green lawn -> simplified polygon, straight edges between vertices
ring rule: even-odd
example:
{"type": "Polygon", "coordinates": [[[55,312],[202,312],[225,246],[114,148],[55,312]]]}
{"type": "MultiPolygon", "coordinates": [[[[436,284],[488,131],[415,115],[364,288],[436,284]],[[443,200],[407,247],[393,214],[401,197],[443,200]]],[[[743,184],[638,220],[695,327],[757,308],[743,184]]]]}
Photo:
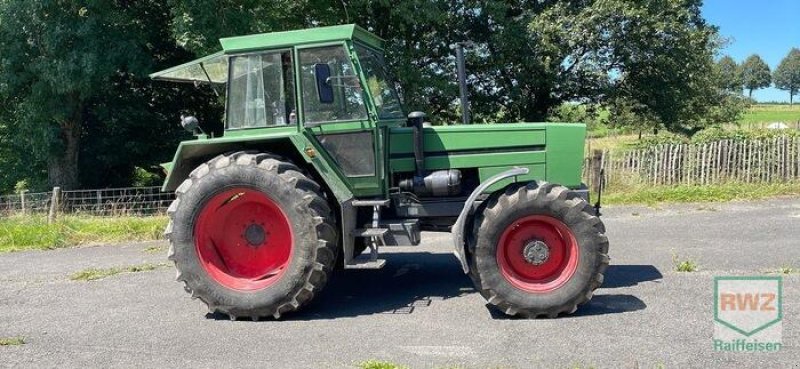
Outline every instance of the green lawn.
{"type": "Polygon", "coordinates": [[[644,204],[653,205],[662,203],[713,202],[756,200],[785,196],[800,196],[800,183],[792,183],[763,184],[741,183],[731,183],[719,185],[691,186],[686,185],[672,186],[610,186],[603,195],[602,200],[604,204],[644,204]]]}
{"type": "Polygon", "coordinates": [[[25,216],[19,215],[8,217],[0,218],[0,253],[5,252],[35,249],[49,249],[86,244],[154,240],[161,239],[164,228],[167,223],[166,217],[126,217],[108,218],[84,216],[64,216],[60,218],[53,224],[48,224],[45,216],[25,216]]]}
{"type": "Polygon", "coordinates": [[[783,122],[789,124],[800,122],[800,104],[796,104],[792,106],[788,105],[766,104],[758,104],[749,108],[740,119],[739,123],[746,126],[761,123],[783,122]]]}

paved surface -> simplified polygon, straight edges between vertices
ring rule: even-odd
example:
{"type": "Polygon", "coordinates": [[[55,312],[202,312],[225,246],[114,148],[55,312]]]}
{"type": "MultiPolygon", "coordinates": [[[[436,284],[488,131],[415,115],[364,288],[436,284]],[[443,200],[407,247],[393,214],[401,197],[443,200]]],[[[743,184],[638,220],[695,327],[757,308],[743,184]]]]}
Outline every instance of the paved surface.
{"type": "Polygon", "coordinates": [[[606,282],[590,303],[581,307],[575,315],[554,319],[527,320],[511,319],[491,312],[459,269],[447,234],[425,234],[423,245],[415,248],[392,248],[388,266],[380,271],[349,271],[336,274],[330,285],[306,310],[283,321],[233,322],[209,315],[199,301],[193,301],[172,278],[175,273],[170,266],[147,272],[122,274],[91,282],[70,281],[68,275],[88,267],[107,267],[164,262],[164,243],[117,245],[0,255],[0,337],[25,336],[26,345],[0,347],[0,367],[108,368],[157,367],[351,368],[366,359],[388,360],[417,368],[451,367],[470,368],[571,368],[575,367],[622,368],[764,367],[787,368],[800,366],[800,291],[798,274],[784,277],[783,352],[769,354],[715,353],[711,347],[713,275],[761,274],[783,266],[800,267],[800,199],[748,203],[674,206],[662,209],[623,207],[607,209],[605,219],[611,244],[612,265],[606,275],[606,282]],[[672,267],[673,253],[699,261],[701,272],[677,274],[672,267]]]}

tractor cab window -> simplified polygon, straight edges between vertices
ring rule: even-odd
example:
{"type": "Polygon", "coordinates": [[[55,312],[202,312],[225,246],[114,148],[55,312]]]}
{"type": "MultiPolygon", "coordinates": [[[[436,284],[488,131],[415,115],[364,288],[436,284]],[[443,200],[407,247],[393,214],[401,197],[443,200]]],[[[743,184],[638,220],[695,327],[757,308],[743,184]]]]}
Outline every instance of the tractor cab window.
{"type": "Polygon", "coordinates": [[[228,129],[252,128],[282,126],[293,124],[296,116],[295,107],[295,92],[291,55],[290,51],[282,51],[270,53],[236,56],[231,59],[227,120],[228,129]]]}
{"type": "Polygon", "coordinates": [[[314,123],[361,120],[367,119],[367,113],[360,83],[350,58],[342,45],[316,48],[302,49],[299,54],[303,101],[304,123],[314,123]]]}
{"type": "Polygon", "coordinates": [[[358,56],[361,67],[367,79],[367,86],[378,113],[379,119],[406,119],[393,81],[385,63],[382,53],[356,43],[356,52],[358,56]]]}

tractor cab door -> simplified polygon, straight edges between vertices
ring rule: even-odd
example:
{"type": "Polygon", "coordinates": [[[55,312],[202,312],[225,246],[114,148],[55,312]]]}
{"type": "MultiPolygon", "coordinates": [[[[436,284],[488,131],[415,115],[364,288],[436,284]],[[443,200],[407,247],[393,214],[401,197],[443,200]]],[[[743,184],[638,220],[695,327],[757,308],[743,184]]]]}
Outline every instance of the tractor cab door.
{"type": "Polygon", "coordinates": [[[339,175],[356,197],[384,196],[384,168],[382,164],[383,148],[383,139],[376,127],[376,120],[368,107],[369,102],[367,93],[363,87],[361,74],[354,63],[347,43],[338,43],[329,45],[297,48],[297,64],[300,88],[302,110],[299,114],[301,124],[306,134],[325,158],[333,163],[339,175]]]}

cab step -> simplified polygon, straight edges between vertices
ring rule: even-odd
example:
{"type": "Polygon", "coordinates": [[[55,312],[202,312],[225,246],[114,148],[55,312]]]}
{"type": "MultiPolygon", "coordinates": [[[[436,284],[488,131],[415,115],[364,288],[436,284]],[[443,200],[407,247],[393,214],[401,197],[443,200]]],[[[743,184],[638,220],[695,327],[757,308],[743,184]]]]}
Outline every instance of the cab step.
{"type": "Polygon", "coordinates": [[[386,264],[386,259],[378,259],[374,260],[368,259],[356,259],[352,260],[350,264],[344,265],[344,269],[382,269],[386,264]]]}
{"type": "Polygon", "coordinates": [[[389,205],[390,200],[388,199],[379,199],[377,200],[353,200],[351,203],[352,206],[357,207],[384,207],[389,205]]]}
{"type": "Polygon", "coordinates": [[[360,229],[355,229],[353,232],[354,237],[365,237],[363,238],[372,237],[377,237],[385,235],[389,230],[388,228],[362,228],[360,229]]]}

